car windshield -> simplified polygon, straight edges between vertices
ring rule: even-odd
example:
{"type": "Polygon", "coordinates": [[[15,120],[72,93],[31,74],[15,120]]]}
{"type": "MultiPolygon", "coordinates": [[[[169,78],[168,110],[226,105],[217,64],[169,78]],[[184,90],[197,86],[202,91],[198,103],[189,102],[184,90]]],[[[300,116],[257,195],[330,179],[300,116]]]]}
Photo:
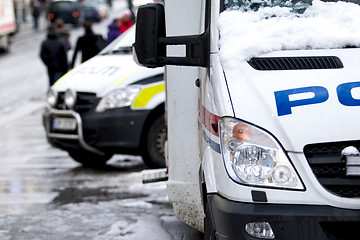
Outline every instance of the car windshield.
{"type": "Polygon", "coordinates": [[[135,26],[133,26],[125,32],[116,39],[101,52],[100,54],[104,55],[108,54],[123,53],[131,53],[132,45],[135,41],[135,26]]]}
{"type": "Polygon", "coordinates": [[[73,2],[65,1],[61,1],[57,2],[54,2],[52,6],[51,7],[52,10],[73,10],[74,8],[74,4],[73,2]]]}
{"type": "MultiPolygon", "coordinates": [[[[308,7],[312,5],[312,0],[224,0],[224,3],[225,9],[235,10],[250,11],[248,10],[256,11],[261,8],[264,7],[276,7],[274,6],[283,7],[287,7],[293,9],[293,11],[299,13],[303,13],[308,7]]],[[[358,4],[360,3],[360,0],[348,0],[345,2],[350,2],[358,4]]],[[[337,2],[336,0],[332,1],[333,0],[326,0],[323,2],[337,2]]]]}
{"type": "Polygon", "coordinates": [[[98,6],[96,5],[104,4],[104,2],[99,0],[86,0],[84,1],[85,5],[93,5],[98,6]]]}

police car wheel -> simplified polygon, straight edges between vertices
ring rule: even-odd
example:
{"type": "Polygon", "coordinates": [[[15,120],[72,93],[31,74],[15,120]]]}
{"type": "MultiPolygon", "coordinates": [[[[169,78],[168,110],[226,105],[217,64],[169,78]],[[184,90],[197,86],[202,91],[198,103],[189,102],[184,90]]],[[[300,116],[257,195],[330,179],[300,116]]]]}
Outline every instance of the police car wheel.
{"type": "Polygon", "coordinates": [[[167,139],[167,131],[165,123],[164,115],[160,115],[162,116],[157,117],[150,127],[147,134],[145,146],[141,154],[144,162],[149,168],[162,168],[166,166],[165,161],[165,152],[164,145],[167,139]]]}
{"type": "Polygon", "coordinates": [[[72,159],[80,163],[84,166],[93,168],[100,167],[104,166],[108,160],[112,157],[112,154],[99,155],[89,152],[82,150],[77,150],[75,151],[69,151],[68,153],[72,159]]]}

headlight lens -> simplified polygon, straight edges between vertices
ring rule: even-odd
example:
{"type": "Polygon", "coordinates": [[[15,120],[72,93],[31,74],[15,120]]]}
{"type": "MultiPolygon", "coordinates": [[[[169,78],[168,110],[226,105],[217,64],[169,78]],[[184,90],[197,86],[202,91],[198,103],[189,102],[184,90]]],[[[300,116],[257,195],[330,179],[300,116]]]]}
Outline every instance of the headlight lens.
{"type": "Polygon", "coordinates": [[[58,96],[56,91],[52,89],[49,89],[47,93],[47,103],[51,106],[49,107],[54,107],[57,103],[58,96]]]}
{"type": "Polygon", "coordinates": [[[141,88],[137,86],[129,86],[129,87],[121,89],[116,89],[112,91],[102,98],[98,105],[96,109],[96,112],[102,112],[109,109],[120,108],[130,106],[133,102],[138,94],[141,90],[141,88]]]}
{"type": "Polygon", "coordinates": [[[225,117],[220,120],[221,146],[223,158],[227,171],[231,178],[240,183],[254,185],[272,187],[296,189],[304,189],[299,177],[293,167],[288,158],[277,141],[271,135],[264,131],[251,125],[234,118],[225,117]]]}
{"type": "Polygon", "coordinates": [[[76,93],[73,91],[69,89],[67,90],[66,90],[65,94],[64,98],[65,96],[65,105],[70,109],[74,107],[76,102],[76,93]]]}

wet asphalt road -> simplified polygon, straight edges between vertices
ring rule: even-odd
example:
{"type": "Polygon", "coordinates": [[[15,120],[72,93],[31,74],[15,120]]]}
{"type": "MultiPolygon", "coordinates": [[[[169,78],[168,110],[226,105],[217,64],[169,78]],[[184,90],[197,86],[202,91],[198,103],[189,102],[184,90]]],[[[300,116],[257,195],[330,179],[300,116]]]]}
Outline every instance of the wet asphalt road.
{"type": "Polygon", "coordinates": [[[34,111],[3,117],[0,126],[0,153],[2,166],[0,170],[0,239],[4,240],[67,239],[146,239],[150,240],[167,239],[201,239],[201,234],[176,219],[166,193],[165,183],[159,183],[143,185],[141,181],[141,172],[144,168],[141,158],[137,157],[117,155],[110,162],[108,166],[103,169],[95,170],[82,167],[70,159],[66,152],[52,148],[46,141],[41,122],[42,102],[32,101],[26,104],[34,111]]]}
{"type": "MultiPolygon", "coordinates": [[[[201,240],[202,235],[176,219],[166,193],[166,183],[159,183],[143,185],[141,181],[141,171],[145,168],[140,157],[118,155],[111,159],[108,166],[97,170],[84,168],[69,158],[66,152],[53,148],[47,143],[42,125],[41,116],[44,106],[44,96],[47,89],[47,80],[46,71],[38,56],[40,43],[45,37],[45,25],[35,33],[29,24],[25,24],[17,36],[16,34],[10,53],[0,55],[0,125],[0,240],[60,240],[95,239],[106,240],[110,239],[143,240],[201,240]]],[[[95,31],[105,33],[104,27],[113,18],[111,17],[102,23],[94,26],[95,31]]],[[[115,10],[123,9],[124,0],[117,0],[111,16],[117,15],[115,10]]],[[[82,29],[72,29],[71,41],[74,43],[78,35],[82,33],[82,29]]]]}

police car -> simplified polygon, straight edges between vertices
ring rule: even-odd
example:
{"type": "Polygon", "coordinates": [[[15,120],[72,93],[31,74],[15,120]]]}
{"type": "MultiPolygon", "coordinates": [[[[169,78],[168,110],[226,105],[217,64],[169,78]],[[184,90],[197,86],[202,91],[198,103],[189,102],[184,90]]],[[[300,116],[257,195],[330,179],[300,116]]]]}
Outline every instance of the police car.
{"type": "Polygon", "coordinates": [[[167,134],[164,117],[165,88],[163,74],[163,68],[148,69],[137,65],[133,60],[131,46],[135,38],[135,28],[133,27],[100,52],[97,56],[78,66],[58,80],[49,90],[47,96],[48,105],[43,115],[43,121],[49,143],[53,146],[67,151],[74,160],[84,165],[92,167],[99,167],[103,165],[115,154],[141,155],[146,165],[152,168],[165,167],[164,144],[167,138],[167,134]]]}

